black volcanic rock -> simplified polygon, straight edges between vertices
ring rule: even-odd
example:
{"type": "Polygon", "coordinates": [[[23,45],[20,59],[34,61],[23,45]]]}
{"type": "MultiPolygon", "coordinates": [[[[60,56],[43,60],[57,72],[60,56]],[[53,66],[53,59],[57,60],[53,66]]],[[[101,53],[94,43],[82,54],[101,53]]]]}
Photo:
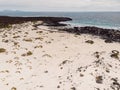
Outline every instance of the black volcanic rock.
{"type": "Polygon", "coordinates": [[[42,21],[48,25],[49,26],[65,26],[65,24],[60,24],[59,22],[69,21],[73,19],[65,17],[14,17],[4,16],[0,16],[0,28],[2,28],[6,27],[11,24],[17,24],[26,22],[31,21],[42,21]]]}
{"type": "Polygon", "coordinates": [[[109,43],[113,41],[118,42],[120,42],[120,31],[119,30],[109,29],[100,28],[96,27],[86,26],[84,27],[74,27],[73,29],[69,28],[71,29],[67,28],[69,29],[65,28],[64,30],[70,33],[80,34],[84,33],[85,34],[89,34],[99,36],[104,39],[105,39],[105,42],[109,43]]]}

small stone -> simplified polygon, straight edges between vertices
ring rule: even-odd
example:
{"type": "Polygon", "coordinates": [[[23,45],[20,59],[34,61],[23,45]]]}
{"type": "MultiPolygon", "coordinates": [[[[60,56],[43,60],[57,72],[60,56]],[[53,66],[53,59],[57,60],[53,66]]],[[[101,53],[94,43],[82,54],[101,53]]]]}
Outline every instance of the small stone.
{"type": "Polygon", "coordinates": [[[12,87],[11,90],[17,90],[17,88],[16,87],[12,87]]]}
{"type": "Polygon", "coordinates": [[[0,53],[4,53],[6,50],[7,49],[1,48],[0,49],[0,53]]]}
{"type": "Polygon", "coordinates": [[[44,73],[48,73],[48,71],[44,71],[44,73]]]}
{"type": "Polygon", "coordinates": [[[60,88],[59,84],[57,87],[58,88],[60,88]]]}
{"type": "Polygon", "coordinates": [[[76,88],[74,87],[72,87],[71,90],[76,90],[76,88]]]}
{"type": "Polygon", "coordinates": [[[80,73],[80,77],[83,77],[85,75],[81,74],[80,73]]]}
{"type": "Polygon", "coordinates": [[[28,51],[27,54],[27,56],[29,56],[33,54],[31,51],[28,51]]]}
{"type": "Polygon", "coordinates": [[[115,50],[113,50],[111,56],[112,58],[119,59],[119,51],[115,50]]]}
{"type": "Polygon", "coordinates": [[[102,76],[97,76],[96,79],[96,83],[101,84],[103,83],[103,79],[102,76]]]}
{"type": "Polygon", "coordinates": [[[90,40],[88,40],[84,42],[91,44],[94,44],[94,41],[90,40]]]}

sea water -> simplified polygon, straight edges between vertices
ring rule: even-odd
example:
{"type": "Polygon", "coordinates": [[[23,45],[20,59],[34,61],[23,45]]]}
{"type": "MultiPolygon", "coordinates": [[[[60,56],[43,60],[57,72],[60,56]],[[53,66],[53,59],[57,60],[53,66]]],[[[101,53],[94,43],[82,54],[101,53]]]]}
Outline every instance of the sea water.
{"type": "Polygon", "coordinates": [[[95,26],[99,27],[108,28],[119,29],[120,31],[120,12],[11,12],[7,13],[3,12],[5,13],[0,13],[0,15],[15,16],[36,16],[34,17],[39,16],[44,16],[48,17],[46,16],[59,17],[69,17],[73,19],[72,21],[65,22],[68,24],[75,26],[95,26]]]}

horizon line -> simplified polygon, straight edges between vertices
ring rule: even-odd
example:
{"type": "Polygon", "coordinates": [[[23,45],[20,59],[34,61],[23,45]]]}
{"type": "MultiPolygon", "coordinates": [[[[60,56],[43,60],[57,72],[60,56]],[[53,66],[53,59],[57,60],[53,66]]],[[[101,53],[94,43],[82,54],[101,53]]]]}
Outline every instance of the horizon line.
{"type": "Polygon", "coordinates": [[[40,11],[36,11],[24,10],[0,10],[0,12],[120,12],[120,11],[115,10],[117,11],[114,10],[112,11],[105,10],[107,11],[96,11],[92,10],[84,11],[70,11],[68,10],[69,11],[64,11],[60,10],[62,11],[58,10],[60,11],[54,11],[50,10],[48,11],[46,10],[42,11],[44,10],[40,11]]]}

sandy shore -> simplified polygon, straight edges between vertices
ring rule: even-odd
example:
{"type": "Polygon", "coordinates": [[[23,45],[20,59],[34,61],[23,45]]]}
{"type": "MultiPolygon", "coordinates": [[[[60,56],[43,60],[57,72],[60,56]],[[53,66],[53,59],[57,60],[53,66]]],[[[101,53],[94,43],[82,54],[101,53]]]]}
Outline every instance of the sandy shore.
{"type": "Polygon", "coordinates": [[[39,26],[39,28],[32,27],[33,23],[29,22],[30,23],[26,23],[18,25],[14,25],[13,27],[4,29],[0,29],[0,90],[84,90],[120,90],[120,53],[119,55],[120,49],[120,43],[105,43],[104,40],[103,40],[96,36],[81,34],[82,35],[77,35],[65,32],[64,31],[52,30],[48,27],[44,26],[39,26]]]}

